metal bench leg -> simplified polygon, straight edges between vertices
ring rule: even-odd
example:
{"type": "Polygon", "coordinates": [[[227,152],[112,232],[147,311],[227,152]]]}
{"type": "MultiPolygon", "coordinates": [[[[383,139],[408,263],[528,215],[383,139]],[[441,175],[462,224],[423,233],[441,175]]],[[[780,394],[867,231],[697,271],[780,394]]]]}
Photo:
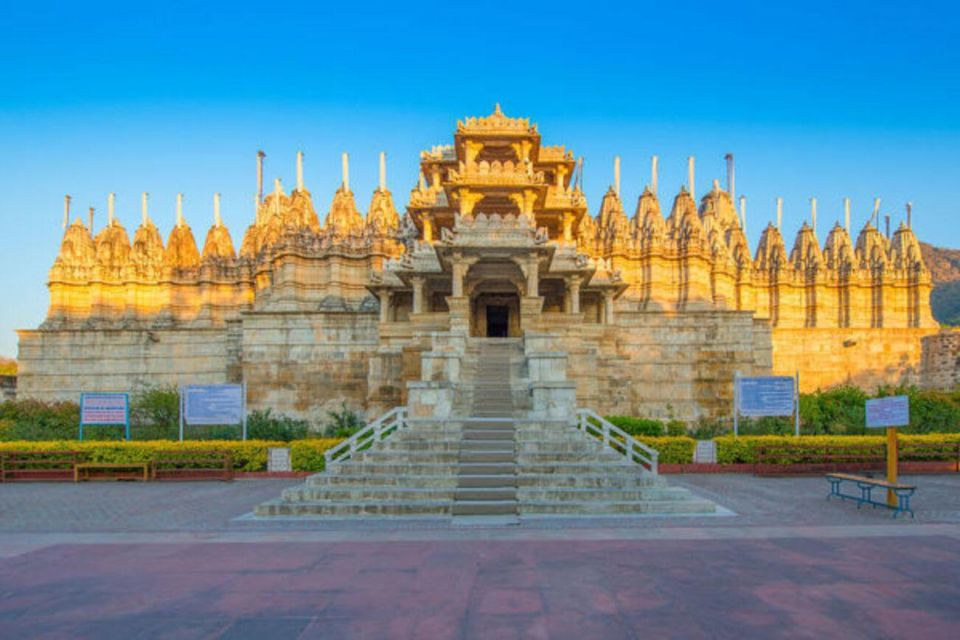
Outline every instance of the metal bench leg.
{"type": "Polygon", "coordinates": [[[828,494],[826,499],[829,500],[835,496],[842,498],[840,491],[840,485],[842,481],[829,478],[828,479],[831,485],[830,492],[828,494]]]}

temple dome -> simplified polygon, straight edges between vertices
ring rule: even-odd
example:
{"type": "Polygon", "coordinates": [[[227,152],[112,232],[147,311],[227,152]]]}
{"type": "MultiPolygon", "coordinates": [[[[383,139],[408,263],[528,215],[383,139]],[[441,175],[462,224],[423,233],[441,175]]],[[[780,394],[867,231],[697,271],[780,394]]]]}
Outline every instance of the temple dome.
{"type": "Polygon", "coordinates": [[[762,233],[758,245],[754,261],[756,268],[762,271],[770,271],[781,268],[787,264],[787,258],[785,244],[778,228],[772,224],[768,224],[762,233]]]}
{"type": "Polygon", "coordinates": [[[824,260],[828,268],[838,270],[851,267],[854,262],[854,254],[852,241],[846,229],[837,222],[829,233],[823,249],[824,260]]]}
{"type": "Polygon", "coordinates": [[[816,268],[823,266],[823,258],[820,247],[814,232],[811,226],[804,222],[797,234],[794,245],[790,255],[790,260],[796,270],[805,270],[812,267],[816,268]]]}
{"type": "Polygon", "coordinates": [[[296,189],[288,199],[282,215],[285,225],[299,229],[309,229],[315,232],[320,232],[320,226],[319,220],[313,205],[310,192],[304,189],[296,189]]]}
{"type": "Polygon", "coordinates": [[[219,261],[228,260],[234,260],[236,256],[231,236],[227,227],[222,224],[213,224],[209,230],[205,240],[202,257],[204,261],[215,260],[219,261]]]}
{"type": "Polygon", "coordinates": [[[858,236],[855,253],[860,268],[865,269],[881,266],[886,266],[889,260],[889,243],[882,233],[868,221],[858,236]]]}
{"type": "Polygon", "coordinates": [[[125,229],[114,219],[97,235],[95,240],[97,261],[101,266],[110,267],[118,267],[126,264],[131,250],[129,239],[125,229]]]}
{"type": "Polygon", "coordinates": [[[96,246],[87,228],[79,218],[66,228],[61,244],[60,250],[53,266],[92,266],[96,261],[96,246]]]}
{"type": "Polygon", "coordinates": [[[159,267],[164,263],[164,248],[161,235],[152,221],[147,220],[136,229],[130,258],[132,264],[140,270],[159,267]]]}
{"type": "Polygon", "coordinates": [[[164,255],[164,261],[167,266],[174,268],[190,268],[199,265],[200,257],[192,231],[187,224],[175,225],[171,231],[164,255]]]}
{"type": "Polygon", "coordinates": [[[326,219],[325,231],[332,236],[344,236],[356,233],[362,229],[364,223],[361,215],[357,209],[352,192],[341,185],[336,192],[326,219]]]}
{"type": "Polygon", "coordinates": [[[914,268],[918,268],[922,271],[926,271],[926,267],[923,260],[919,243],[913,231],[905,223],[901,223],[895,233],[891,242],[891,246],[890,253],[897,268],[907,269],[914,268]]]}
{"type": "Polygon", "coordinates": [[[395,208],[390,191],[385,189],[378,189],[374,192],[368,212],[366,222],[368,230],[375,235],[382,236],[393,236],[400,227],[400,219],[395,208]]]}
{"type": "Polygon", "coordinates": [[[701,200],[699,214],[704,223],[705,227],[715,226],[723,233],[732,228],[740,228],[740,221],[736,208],[729,193],[720,189],[718,182],[714,181],[713,188],[701,200]]]}

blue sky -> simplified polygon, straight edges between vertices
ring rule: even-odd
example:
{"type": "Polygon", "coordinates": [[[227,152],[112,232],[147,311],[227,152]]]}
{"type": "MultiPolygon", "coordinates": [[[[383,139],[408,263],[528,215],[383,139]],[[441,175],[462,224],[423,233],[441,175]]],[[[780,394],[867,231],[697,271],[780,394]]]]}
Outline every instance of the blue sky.
{"type": "Polygon", "coordinates": [[[612,176],[612,156],[622,156],[622,192],[630,210],[648,178],[650,154],[661,156],[661,197],[671,197],[686,178],[686,156],[696,155],[698,192],[723,175],[723,153],[733,152],[737,160],[737,191],[747,196],[748,235],[753,243],[774,212],[774,198],[783,196],[788,238],[809,213],[809,197],[818,197],[821,235],[842,213],[841,197],[852,197],[855,227],[867,220],[874,196],[883,198],[882,212],[900,220],[906,200],[914,202],[914,226],[922,240],[960,247],[956,192],[960,177],[960,9],[949,3],[916,2],[532,3],[420,3],[177,3],[6,3],[0,51],[0,191],[0,280],[6,303],[0,309],[0,355],[16,355],[15,328],[34,328],[46,315],[46,273],[59,247],[63,194],[72,194],[75,214],[95,205],[99,227],[105,221],[107,192],[117,192],[117,214],[132,236],[139,219],[139,192],[150,191],[152,216],[166,234],[173,222],[175,193],[184,192],[186,218],[201,238],[211,221],[212,192],[223,193],[223,214],[237,241],[252,216],[255,151],[267,151],[267,178],[281,177],[292,186],[296,149],[306,153],[306,180],[320,211],[326,211],[339,179],[339,152],[351,153],[351,184],[364,210],[376,181],[377,152],[388,152],[388,183],[401,206],[416,179],[418,150],[450,142],[456,118],[489,113],[497,100],[509,115],[531,116],[547,144],[564,144],[585,158],[585,190],[594,213],[612,176]]]}

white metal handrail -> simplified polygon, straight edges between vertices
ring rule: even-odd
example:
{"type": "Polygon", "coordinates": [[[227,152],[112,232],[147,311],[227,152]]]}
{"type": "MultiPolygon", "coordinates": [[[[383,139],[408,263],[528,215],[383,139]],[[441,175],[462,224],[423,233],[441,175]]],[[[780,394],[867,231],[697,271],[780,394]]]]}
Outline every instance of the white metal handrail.
{"type": "Polygon", "coordinates": [[[595,436],[603,441],[604,445],[626,456],[629,461],[638,463],[645,466],[654,474],[658,474],[658,451],[643,443],[605,419],[590,409],[578,409],[576,427],[586,434],[595,436]]]}
{"type": "Polygon", "coordinates": [[[359,451],[376,442],[380,442],[392,433],[407,427],[406,407],[399,406],[392,409],[364,427],[353,435],[336,446],[326,451],[324,455],[327,466],[335,462],[341,462],[350,458],[359,451]]]}

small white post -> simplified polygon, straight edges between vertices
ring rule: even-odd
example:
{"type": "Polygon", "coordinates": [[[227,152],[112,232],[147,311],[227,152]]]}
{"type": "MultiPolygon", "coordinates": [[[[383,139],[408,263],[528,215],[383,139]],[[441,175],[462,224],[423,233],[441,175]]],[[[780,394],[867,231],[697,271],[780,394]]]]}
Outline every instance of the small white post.
{"type": "Polygon", "coordinates": [[[873,212],[871,218],[871,222],[876,219],[876,226],[879,226],[879,211],[881,203],[881,198],[877,197],[874,201],[874,207],[873,212]]]}
{"type": "Polygon", "coordinates": [[[619,199],[620,195],[620,156],[615,156],[614,161],[614,189],[616,194],[619,199]]]}
{"type": "Polygon", "coordinates": [[[62,227],[65,231],[69,223],[69,215],[70,211],[71,195],[64,195],[64,209],[62,227]]]}
{"type": "Polygon", "coordinates": [[[183,387],[181,384],[178,388],[179,418],[179,441],[183,443],[184,437],[184,410],[183,391],[183,387]]]}
{"type": "Polygon", "coordinates": [[[297,151],[297,164],[296,168],[297,172],[297,190],[302,192],[304,189],[303,164],[303,159],[304,155],[302,151],[297,151]]]}
{"type": "Polygon", "coordinates": [[[220,209],[220,193],[214,193],[213,197],[214,217],[215,227],[221,227],[222,223],[220,209]]]}
{"type": "Polygon", "coordinates": [[[777,226],[778,231],[782,231],[782,221],[783,201],[782,197],[777,197],[776,202],[777,226]]]}
{"type": "Polygon", "coordinates": [[[258,150],[257,155],[257,202],[258,204],[263,201],[264,175],[264,162],[265,154],[262,150],[258,150]]]}
{"type": "Polygon", "coordinates": [[[848,234],[850,233],[850,198],[846,196],[843,200],[844,204],[845,228],[848,234]]]}
{"type": "Polygon", "coordinates": [[[148,203],[148,192],[142,192],[141,197],[141,219],[142,225],[146,226],[149,222],[148,203]]]}
{"type": "Polygon", "coordinates": [[[694,178],[695,176],[695,156],[688,156],[688,172],[689,192],[692,198],[696,201],[695,188],[694,178]]]}
{"type": "Polygon", "coordinates": [[[91,206],[88,211],[89,229],[92,235],[94,228],[94,217],[95,209],[91,206]]]}
{"type": "Polygon", "coordinates": [[[912,202],[906,202],[906,223],[908,228],[912,230],[912,202]]]}
{"type": "Polygon", "coordinates": [[[658,156],[654,154],[651,158],[651,190],[654,196],[657,196],[658,184],[658,156]]]}
{"type": "Polygon", "coordinates": [[[108,226],[113,226],[115,218],[115,193],[108,193],[108,226]]]}
{"type": "Polygon", "coordinates": [[[184,223],[183,214],[183,194],[178,192],[176,199],[176,227],[182,227],[184,223]]]}
{"type": "Polygon", "coordinates": [[[739,199],[742,231],[746,232],[746,197],[742,194],[739,199]]]}
{"type": "Polygon", "coordinates": [[[248,429],[247,428],[247,384],[245,380],[242,381],[242,412],[243,416],[242,425],[242,440],[246,442],[248,429]]]}
{"type": "Polygon", "coordinates": [[[386,159],[385,152],[381,151],[379,157],[379,189],[382,191],[386,191],[386,159]]]}
{"type": "Polygon", "coordinates": [[[344,151],[342,154],[342,187],[344,191],[349,191],[349,177],[348,154],[344,151]]]}

